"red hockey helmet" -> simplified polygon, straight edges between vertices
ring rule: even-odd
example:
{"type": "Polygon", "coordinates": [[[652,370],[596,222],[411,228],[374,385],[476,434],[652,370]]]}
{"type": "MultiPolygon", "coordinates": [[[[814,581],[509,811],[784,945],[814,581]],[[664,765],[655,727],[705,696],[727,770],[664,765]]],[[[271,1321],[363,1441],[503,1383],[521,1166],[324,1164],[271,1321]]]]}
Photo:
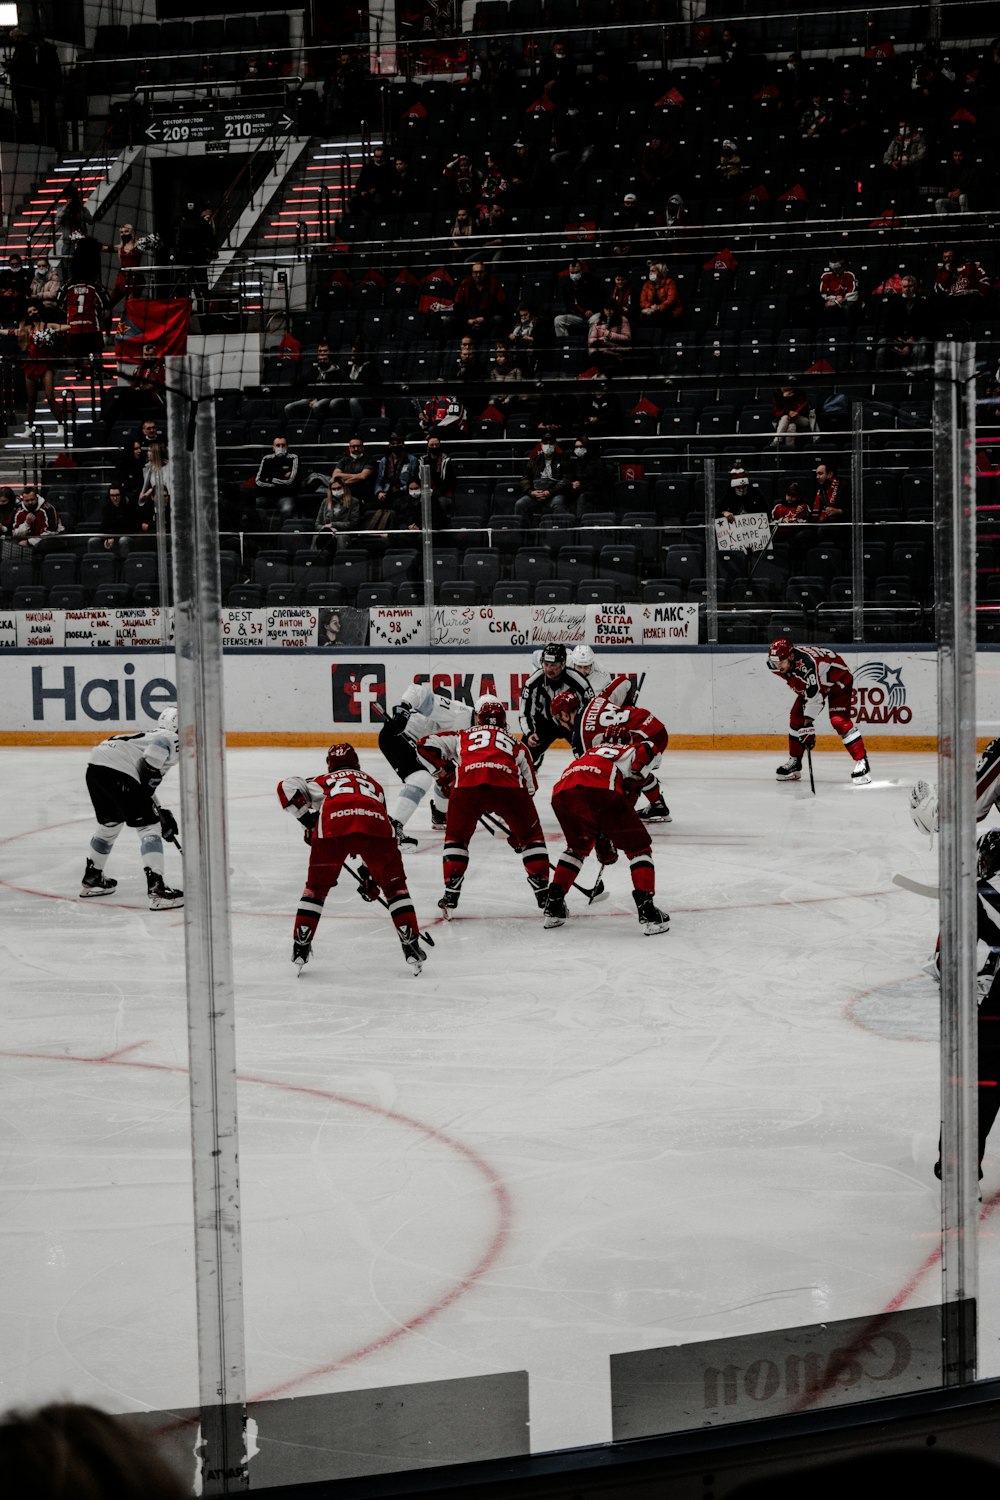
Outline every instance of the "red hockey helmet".
{"type": "Polygon", "coordinates": [[[568,719],[574,719],[581,707],[581,699],[575,691],[568,689],[563,689],[554,696],[551,702],[550,711],[553,718],[560,723],[568,719]]]}
{"type": "Polygon", "coordinates": [[[359,761],[355,747],[348,742],[339,742],[330,746],[327,752],[327,768],[329,772],[351,769],[360,769],[359,761]]]}
{"type": "Polygon", "coordinates": [[[496,698],[490,695],[483,695],[476,701],[474,713],[475,723],[481,725],[490,725],[501,728],[507,728],[507,719],[506,710],[501,702],[496,698]]]}
{"type": "Polygon", "coordinates": [[[771,671],[779,671],[781,662],[792,657],[795,649],[794,644],[789,637],[780,637],[773,640],[769,647],[767,665],[771,671]]]}

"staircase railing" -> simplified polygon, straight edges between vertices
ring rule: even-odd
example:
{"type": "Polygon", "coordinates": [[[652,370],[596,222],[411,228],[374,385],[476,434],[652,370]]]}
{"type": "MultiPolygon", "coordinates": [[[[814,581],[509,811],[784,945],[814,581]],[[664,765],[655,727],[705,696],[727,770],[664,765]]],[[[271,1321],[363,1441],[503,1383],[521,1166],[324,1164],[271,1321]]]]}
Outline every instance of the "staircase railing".
{"type": "MultiPolygon", "coordinates": [[[[106,129],[100,147],[94,151],[88,159],[80,164],[66,186],[80,188],[85,174],[89,174],[97,162],[102,162],[104,167],[103,175],[106,179],[109,174],[109,162],[117,158],[117,151],[110,151],[110,129],[106,129]]],[[[56,226],[58,218],[60,201],[65,195],[65,189],[52,203],[28,234],[26,256],[30,257],[35,253],[35,244],[41,240],[41,231],[49,224],[51,232],[50,237],[52,253],[57,253],[57,243],[56,226]]]]}

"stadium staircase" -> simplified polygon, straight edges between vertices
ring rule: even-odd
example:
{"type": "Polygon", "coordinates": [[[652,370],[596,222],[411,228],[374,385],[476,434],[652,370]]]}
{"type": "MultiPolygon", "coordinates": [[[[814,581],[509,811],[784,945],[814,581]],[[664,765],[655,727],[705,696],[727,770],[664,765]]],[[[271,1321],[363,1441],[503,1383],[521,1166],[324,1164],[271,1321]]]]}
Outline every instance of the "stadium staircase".
{"type": "Polygon", "coordinates": [[[58,200],[72,181],[79,183],[84,200],[92,214],[106,195],[102,190],[102,183],[113,189],[120,173],[127,168],[134,151],[121,156],[65,157],[51,167],[46,176],[37,183],[28,199],[15,214],[4,244],[5,253],[26,255],[42,249],[51,254],[54,248],[55,222],[58,200]]]}
{"type": "MultiPolygon", "coordinates": [[[[227,293],[238,297],[246,312],[285,311],[284,288],[274,282],[276,257],[291,267],[305,264],[305,254],[330,242],[362,165],[362,141],[327,142],[312,137],[303,147],[280,186],[241,243],[238,257],[234,252],[223,252],[211,290],[215,299],[227,293]]],[[[236,228],[230,236],[231,243],[240,243],[236,228]]]]}

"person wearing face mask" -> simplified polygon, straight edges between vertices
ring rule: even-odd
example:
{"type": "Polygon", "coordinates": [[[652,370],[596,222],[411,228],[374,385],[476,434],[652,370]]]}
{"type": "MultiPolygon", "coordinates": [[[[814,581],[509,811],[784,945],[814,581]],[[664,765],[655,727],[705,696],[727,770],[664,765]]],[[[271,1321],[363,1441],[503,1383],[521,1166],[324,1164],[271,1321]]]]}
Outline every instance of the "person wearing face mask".
{"type": "Polygon", "coordinates": [[[366,523],[376,530],[390,528],[394,523],[394,515],[404,506],[410,484],[415,482],[419,498],[419,485],[418,462],[416,456],[407,452],[401,434],[393,433],[389,439],[387,452],[380,458],[376,469],[374,510],[370,518],[366,516],[366,523]]]}
{"type": "Polygon", "coordinates": [[[350,439],[346,454],[332,470],[331,481],[339,480],[362,510],[371,503],[372,489],[375,473],[375,464],[365,453],[363,440],[356,435],[350,439]]]}
{"type": "Polygon", "coordinates": [[[858,283],[854,273],[846,267],[839,252],[832,252],[827,266],[820,278],[819,293],[823,310],[829,317],[850,320],[855,318],[860,310],[858,283]]]}
{"type": "Polygon", "coordinates": [[[62,281],[57,268],[51,264],[47,255],[39,254],[35,259],[30,291],[31,299],[41,304],[50,312],[54,312],[62,285],[62,281]]]}
{"type": "Polygon", "coordinates": [[[313,545],[317,550],[328,551],[335,549],[337,536],[358,529],[360,516],[360,502],[344,483],[339,470],[335,468],[332,474],[325,494],[317,512],[315,523],[316,534],[313,545]]]}
{"type": "Polygon", "coordinates": [[[290,451],[287,439],[283,437],[275,437],[271,449],[262,457],[253,483],[259,497],[259,508],[277,505],[284,516],[289,517],[295,512],[295,498],[299,485],[299,457],[290,451]]]}
{"type": "Polygon", "coordinates": [[[566,496],[568,504],[575,509],[578,520],[589,512],[604,511],[612,509],[613,482],[610,468],[600,456],[587,434],[583,433],[576,438],[571,454],[567,455],[564,467],[567,485],[566,496]]]}
{"type": "Polygon", "coordinates": [[[554,317],[555,338],[563,340],[568,339],[574,330],[581,329],[588,325],[592,317],[601,310],[606,299],[607,289],[601,280],[579,258],[573,258],[565,270],[558,274],[558,295],[563,310],[554,317]]]}
{"type": "Polygon", "coordinates": [[[661,262],[651,262],[648,267],[647,276],[640,289],[640,316],[644,321],[670,325],[677,321],[684,313],[676,281],[668,272],[666,265],[661,262]]]}
{"type": "MultiPolygon", "coordinates": [[[[524,378],[524,373],[519,363],[515,360],[513,352],[507,341],[501,339],[496,342],[493,362],[489,371],[489,380],[504,386],[520,383],[524,378]]],[[[515,405],[515,398],[513,394],[500,391],[492,391],[490,397],[490,404],[502,411],[508,411],[515,405]]]]}
{"type": "Polygon", "coordinates": [[[536,452],[529,456],[521,481],[522,496],[515,502],[515,513],[526,530],[534,528],[544,521],[545,516],[557,511],[565,513],[569,508],[567,502],[568,483],[562,451],[547,433],[536,452]]]}

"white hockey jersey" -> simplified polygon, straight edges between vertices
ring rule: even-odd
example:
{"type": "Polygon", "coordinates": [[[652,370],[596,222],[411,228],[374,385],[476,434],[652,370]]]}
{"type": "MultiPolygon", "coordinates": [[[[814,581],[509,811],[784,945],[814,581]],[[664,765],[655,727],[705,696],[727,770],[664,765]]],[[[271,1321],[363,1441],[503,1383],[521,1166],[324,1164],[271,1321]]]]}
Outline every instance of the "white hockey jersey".
{"type": "Polygon", "coordinates": [[[433,690],[429,684],[414,684],[408,687],[402,695],[402,703],[411,709],[405,727],[405,734],[414,742],[428,735],[446,731],[459,731],[471,727],[473,710],[469,705],[456,701],[448,694],[439,690],[433,690]]]}
{"type": "Polygon", "coordinates": [[[177,734],[161,728],[149,731],[138,731],[116,734],[100,742],[94,749],[90,757],[90,764],[106,767],[130,777],[153,789],[179,758],[179,740],[177,734]]]}

